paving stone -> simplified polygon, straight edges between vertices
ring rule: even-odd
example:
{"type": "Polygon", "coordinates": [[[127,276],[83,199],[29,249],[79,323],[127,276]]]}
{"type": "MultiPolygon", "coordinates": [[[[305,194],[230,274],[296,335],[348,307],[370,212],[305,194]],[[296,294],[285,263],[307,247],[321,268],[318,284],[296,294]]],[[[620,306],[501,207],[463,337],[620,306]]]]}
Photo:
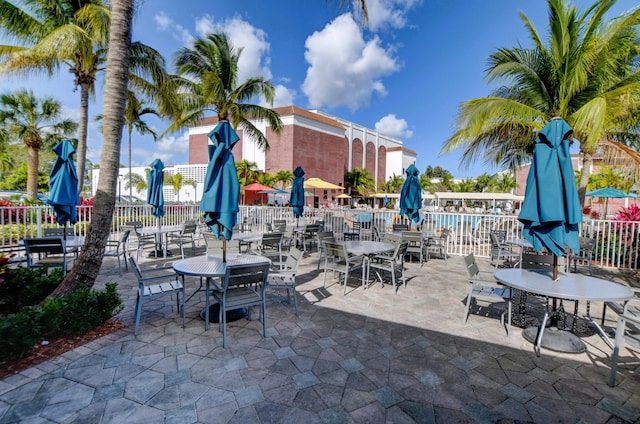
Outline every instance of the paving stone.
{"type": "Polygon", "coordinates": [[[292,376],[294,383],[300,388],[304,388],[312,386],[321,382],[312,372],[307,371],[307,372],[300,373],[292,376]]]}

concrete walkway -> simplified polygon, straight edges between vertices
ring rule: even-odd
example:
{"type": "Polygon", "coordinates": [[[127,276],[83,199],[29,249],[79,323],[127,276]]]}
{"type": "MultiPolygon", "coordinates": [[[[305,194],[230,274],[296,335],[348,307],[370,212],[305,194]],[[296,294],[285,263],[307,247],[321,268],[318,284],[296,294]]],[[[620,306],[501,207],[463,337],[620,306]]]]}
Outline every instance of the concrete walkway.
{"type": "MultiPolygon", "coordinates": [[[[323,273],[316,270],[317,252],[306,256],[299,275],[300,313],[297,317],[280,292],[271,292],[267,310],[268,337],[261,337],[261,322],[242,319],[228,325],[229,347],[225,350],[216,323],[206,332],[199,316],[205,297],[197,294],[187,306],[187,326],[183,329],[172,298],[160,299],[145,303],[139,337],[133,337],[133,308],[137,289],[131,272],[119,277],[114,259],[106,259],[97,286],[116,280],[126,308],[119,316],[129,327],[0,381],[0,423],[341,423],[607,423],[640,421],[640,359],[637,351],[622,351],[616,388],[607,387],[611,349],[586,326],[582,335],[589,349],[583,354],[560,354],[543,349],[541,358],[534,355],[532,345],[522,338],[520,329],[514,326],[510,339],[498,320],[505,304],[476,306],[466,325],[462,323],[467,287],[460,258],[433,259],[421,267],[418,263],[407,264],[408,283],[395,296],[391,287],[377,284],[364,291],[356,277],[350,281],[346,297],[330,275],[327,289],[322,286],[323,273]]],[[[601,276],[623,282],[632,278],[628,273],[599,271],[601,276]]],[[[189,280],[190,292],[198,286],[197,279],[189,280]]],[[[599,315],[602,305],[592,304],[592,311],[599,315]]],[[[614,316],[610,312],[607,326],[612,327],[614,316]]]]}

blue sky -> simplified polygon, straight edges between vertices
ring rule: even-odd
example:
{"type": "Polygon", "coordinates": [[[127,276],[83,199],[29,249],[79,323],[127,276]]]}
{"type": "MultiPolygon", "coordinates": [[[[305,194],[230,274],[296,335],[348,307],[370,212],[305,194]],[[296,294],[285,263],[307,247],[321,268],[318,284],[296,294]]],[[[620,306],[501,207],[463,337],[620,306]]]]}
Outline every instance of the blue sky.
{"type": "MultiPolygon", "coordinates": [[[[418,152],[417,167],[422,172],[429,166],[441,166],[452,172],[455,177],[473,177],[485,172],[492,173],[498,170],[484,164],[481,157],[472,167],[460,168],[460,152],[438,156],[443,143],[453,132],[457,107],[465,100],[488,95],[492,89],[483,79],[488,55],[500,47],[528,46],[529,38],[517,12],[522,11],[530,18],[541,34],[546,35],[547,8],[544,0],[473,0],[462,2],[447,0],[367,0],[371,20],[366,28],[346,10],[338,10],[337,3],[320,0],[279,0],[268,2],[261,0],[210,1],[186,0],[148,0],[142,1],[134,21],[134,40],[143,42],[159,50],[170,64],[177,49],[210,32],[225,30],[236,47],[243,47],[239,74],[246,76],[263,76],[270,79],[277,88],[276,106],[293,105],[309,109],[317,109],[400,138],[407,147],[418,152]]],[[[74,92],[73,80],[64,68],[54,77],[0,78],[1,92],[24,87],[31,88],[39,96],[53,96],[64,104],[69,116],[78,117],[79,92],[74,92]]],[[[169,165],[187,163],[187,132],[182,130],[154,143],[152,137],[133,134],[133,166],[147,166],[157,157],[169,165]]],[[[101,112],[103,79],[99,78],[96,85],[96,96],[90,104],[89,159],[98,164],[102,145],[101,136],[93,117],[101,112]]],[[[613,17],[638,5],[634,0],[619,0],[608,18],[613,17]]],[[[161,133],[168,124],[151,119],[149,123],[161,133]]],[[[122,147],[122,164],[128,163],[126,140],[122,147]]],[[[592,5],[592,1],[576,0],[575,4],[582,8],[592,5]]]]}

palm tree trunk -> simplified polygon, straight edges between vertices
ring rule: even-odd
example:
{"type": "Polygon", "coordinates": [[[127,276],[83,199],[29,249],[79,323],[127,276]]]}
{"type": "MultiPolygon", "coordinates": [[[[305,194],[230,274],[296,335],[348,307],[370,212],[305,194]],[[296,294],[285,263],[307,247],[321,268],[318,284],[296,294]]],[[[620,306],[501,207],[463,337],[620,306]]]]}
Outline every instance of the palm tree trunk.
{"type": "Polygon", "coordinates": [[[132,20],[134,5],[134,0],[113,0],[111,8],[112,12],[110,30],[109,50],[107,56],[104,97],[103,144],[101,159],[101,170],[96,193],[92,219],[85,244],[74,267],[50,297],[58,297],[84,286],[92,287],[101,267],[105,248],[113,218],[120,153],[120,147],[124,122],[124,115],[127,98],[127,90],[130,55],[132,20]]]}
{"type": "Polygon", "coordinates": [[[38,184],[38,178],[39,156],[39,149],[32,147],[28,147],[27,177],[27,200],[37,200],[38,184]]]}
{"type": "Polygon", "coordinates": [[[132,142],[131,137],[132,131],[131,127],[129,127],[128,132],[128,156],[129,178],[129,192],[130,196],[129,201],[131,202],[133,198],[132,191],[133,182],[132,181],[132,142]]]}
{"type": "Polygon", "coordinates": [[[580,178],[578,190],[579,199],[581,208],[584,209],[587,186],[593,163],[593,158],[590,152],[581,151],[582,155],[583,163],[582,170],[580,174],[580,178]]]}
{"type": "Polygon", "coordinates": [[[88,99],[89,95],[89,84],[85,83],[81,83],[80,86],[81,97],[80,102],[80,113],[78,129],[77,164],[78,186],[78,190],[82,195],[85,180],[84,178],[86,170],[87,135],[88,121],[88,113],[89,103],[88,99]]]}

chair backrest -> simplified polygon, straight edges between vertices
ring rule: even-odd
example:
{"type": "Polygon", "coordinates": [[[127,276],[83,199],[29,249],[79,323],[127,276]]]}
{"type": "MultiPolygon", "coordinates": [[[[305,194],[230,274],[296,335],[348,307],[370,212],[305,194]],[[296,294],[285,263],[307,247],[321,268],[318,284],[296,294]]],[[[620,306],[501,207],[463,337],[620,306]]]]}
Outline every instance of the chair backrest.
{"type": "Polygon", "coordinates": [[[396,261],[401,261],[402,263],[409,247],[409,241],[403,240],[402,241],[398,243],[395,249],[394,254],[393,256],[396,261]]]}
{"type": "Polygon", "coordinates": [[[489,234],[490,234],[491,243],[496,245],[496,246],[505,242],[506,241],[507,231],[505,230],[491,230],[489,234]]]}
{"type": "Polygon", "coordinates": [[[129,256],[129,262],[133,271],[135,277],[138,282],[139,285],[144,285],[144,279],[141,271],[133,257],[129,256]]]}
{"type": "Polygon", "coordinates": [[[554,261],[553,255],[538,254],[532,253],[522,253],[520,263],[520,267],[524,269],[545,269],[552,270],[554,261]]]}
{"type": "Polygon", "coordinates": [[[396,245],[398,245],[402,240],[402,235],[398,235],[390,233],[383,233],[382,237],[382,241],[396,245]]]}
{"type": "Polygon", "coordinates": [[[303,255],[303,252],[294,246],[290,250],[285,262],[286,270],[295,274],[297,271],[299,263],[303,255]]]}
{"type": "Polygon", "coordinates": [[[477,277],[479,273],[479,268],[476,262],[475,256],[473,254],[469,254],[469,255],[462,257],[463,264],[469,280],[473,279],[477,277]]]}
{"type": "MultiPolygon", "coordinates": [[[[223,241],[218,239],[213,233],[209,232],[204,232],[203,236],[206,246],[206,254],[210,255],[217,254],[222,254],[222,249],[223,241]]],[[[227,240],[226,245],[226,253],[240,253],[240,244],[239,240],[227,240]]]]}
{"type": "Polygon", "coordinates": [[[333,257],[347,261],[348,257],[346,250],[346,247],[342,244],[334,242],[329,241],[325,241],[325,244],[324,244],[327,257],[333,257]]]}
{"type": "Polygon", "coordinates": [[[43,231],[43,235],[46,237],[58,236],[62,237],[66,235],[67,237],[71,236],[75,236],[75,228],[73,227],[59,227],[57,228],[44,228],[43,231]]]}
{"type": "Polygon", "coordinates": [[[316,234],[317,236],[318,246],[322,246],[322,244],[326,241],[334,242],[335,241],[335,237],[333,233],[334,232],[324,231],[320,231],[316,234]]]}
{"type": "Polygon", "coordinates": [[[394,232],[403,231],[407,231],[409,230],[409,226],[406,224],[394,224],[392,225],[392,229],[394,232]]]}
{"type": "Polygon", "coordinates": [[[195,222],[196,221],[188,220],[183,225],[183,227],[181,233],[182,235],[195,234],[196,232],[197,226],[195,222]]]}
{"type": "Polygon", "coordinates": [[[140,221],[128,221],[123,224],[126,226],[130,226],[136,229],[142,228],[144,226],[142,222],[140,221]]]}
{"type": "Polygon", "coordinates": [[[121,233],[121,235],[119,241],[119,245],[124,246],[125,246],[128,240],[131,230],[127,229],[121,233]]]}
{"type": "Polygon", "coordinates": [[[243,285],[260,284],[262,288],[266,288],[266,280],[268,275],[270,263],[266,262],[263,264],[253,264],[249,265],[245,264],[239,265],[227,265],[226,272],[223,282],[223,291],[227,292],[227,289],[243,285]]]}
{"type": "Polygon", "coordinates": [[[381,232],[377,226],[375,225],[373,226],[372,227],[372,237],[373,241],[380,241],[381,239],[381,232]]]}
{"type": "Polygon", "coordinates": [[[587,257],[591,255],[592,254],[596,244],[596,239],[589,238],[585,237],[579,237],[580,249],[580,254],[587,257]]]}
{"type": "Polygon", "coordinates": [[[65,252],[62,239],[55,237],[49,238],[30,238],[24,239],[24,245],[27,256],[29,256],[34,253],[59,254],[64,254],[65,252]]]}
{"type": "Polygon", "coordinates": [[[270,233],[263,233],[262,235],[261,244],[264,246],[275,246],[279,244],[281,244],[283,237],[283,233],[280,233],[272,232],[270,233]]]}
{"type": "Polygon", "coordinates": [[[402,231],[402,236],[401,236],[403,241],[408,241],[410,246],[410,247],[415,246],[421,246],[423,243],[424,238],[422,233],[421,232],[413,231],[402,231]]]}

